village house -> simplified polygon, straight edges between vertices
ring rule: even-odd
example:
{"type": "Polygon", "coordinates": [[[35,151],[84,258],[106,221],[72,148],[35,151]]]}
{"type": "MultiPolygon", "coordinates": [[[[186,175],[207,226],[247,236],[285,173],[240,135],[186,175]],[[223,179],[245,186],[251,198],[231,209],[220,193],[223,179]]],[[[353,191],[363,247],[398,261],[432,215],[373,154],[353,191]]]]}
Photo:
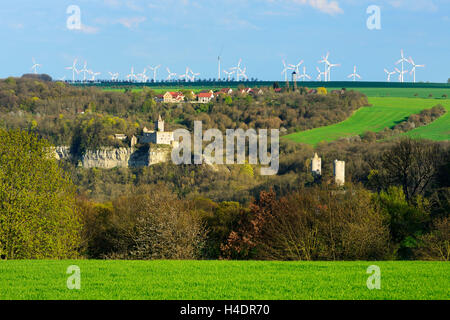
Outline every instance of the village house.
{"type": "Polygon", "coordinates": [[[217,92],[225,94],[229,95],[233,93],[233,90],[230,88],[223,88],[217,92]]]}
{"type": "Polygon", "coordinates": [[[176,103],[183,102],[185,98],[184,94],[180,92],[166,92],[163,96],[163,102],[166,103],[176,103]]]}
{"type": "Polygon", "coordinates": [[[249,94],[250,93],[254,95],[261,95],[263,94],[263,90],[259,88],[252,88],[254,89],[250,89],[250,90],[249,94]]]}
{"type": "Polygon", "coordinates": [[[197,96],[199,104],[200,103],[207,103],[211,102],[211,100],[215,97],[214,93],[210,92],[206,93],[199,93],[197,96]]]}
{"type": "Polygon", "coordinates": [[[239,92],[240,94],[245,95],[251,93],[253,89],[249,88],[243,88],[245,89],[240,89],[239,92]]]}

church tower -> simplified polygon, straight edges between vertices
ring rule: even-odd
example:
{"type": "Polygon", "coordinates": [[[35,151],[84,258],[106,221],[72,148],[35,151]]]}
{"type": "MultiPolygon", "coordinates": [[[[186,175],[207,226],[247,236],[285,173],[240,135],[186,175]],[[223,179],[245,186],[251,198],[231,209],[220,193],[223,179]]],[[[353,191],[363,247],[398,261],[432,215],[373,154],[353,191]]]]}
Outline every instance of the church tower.
{"type": "Polygon", "coordinates": [[[155,131],[160,132],[164,132],[164,124],[165,126],[164,119],[163,121],[160,114],[158,120],[158,121],[155,122],[155,131]]]}

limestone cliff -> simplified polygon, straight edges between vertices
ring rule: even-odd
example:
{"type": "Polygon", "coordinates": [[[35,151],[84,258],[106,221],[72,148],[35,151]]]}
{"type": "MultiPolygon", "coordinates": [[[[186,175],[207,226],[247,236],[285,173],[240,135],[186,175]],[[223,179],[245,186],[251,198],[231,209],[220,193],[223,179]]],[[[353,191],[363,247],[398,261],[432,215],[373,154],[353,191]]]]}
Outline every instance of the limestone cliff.
{"type": "MultiPolygon", "coordinates": [[[[143,167],[153,165],[159,163],[170,161],[171,148],[165,147],[152,147],[148,149],[124,148],[103,148],[93,151],[86,151],[79,161],[79,165],[85,168],[98,168],[109,169],[119,167],[123,168],[132,167],[143,167]]],[[[72,159],[69,147],[56,147],[53,151],[54,157],[59,160],[65,159],[68,160],[72,159]]]]}

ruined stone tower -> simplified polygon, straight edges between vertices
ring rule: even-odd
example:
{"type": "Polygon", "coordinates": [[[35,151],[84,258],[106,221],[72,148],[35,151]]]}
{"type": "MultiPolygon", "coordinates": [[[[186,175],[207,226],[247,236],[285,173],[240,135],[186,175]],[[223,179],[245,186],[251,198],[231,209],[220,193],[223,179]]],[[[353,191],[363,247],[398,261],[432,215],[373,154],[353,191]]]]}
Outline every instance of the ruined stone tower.
{"type": "Polygon", "coordinates": [[[336,185],[341,186],[343,186],[345,183],[345,161],[341,161],[335,160],[334,163],[334,177],[336,185]]]}
{"type": "Polygon", "coordinates": [[[312,174],[317,176],[321,176],[322,172],[321,163],[321,158],[319,158],[316,152],[314,156],[311,160],[311,170],[312,174]]]}
{"type": "Polygon", "coordinates": [[[158,119],[159,120],[155,122],[155,131],[158,132],[158,131],[160,132],[164,132],[164,123],[165,125],[164,120],[163,121],[160,114],[158,119]]]}

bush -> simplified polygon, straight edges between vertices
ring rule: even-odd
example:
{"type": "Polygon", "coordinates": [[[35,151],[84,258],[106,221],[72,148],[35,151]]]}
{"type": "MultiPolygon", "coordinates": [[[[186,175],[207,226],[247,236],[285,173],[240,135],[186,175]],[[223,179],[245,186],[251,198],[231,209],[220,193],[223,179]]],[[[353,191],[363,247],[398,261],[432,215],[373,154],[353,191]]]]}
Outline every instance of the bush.
{"type": "Polygon", "coordinates": [[[192,204],[188,201],[180,200],[165,187],[161,185],[143,187],[137,190],[131,195],[120,197],[113,202],[113,209],[106,222],[107,230],[103,237],[98,237],[96,242],[112,244],[109,250],[100,256],[109,258],[136,259],[142,260],[155,259],[196,259],[200,257],[206,235],[206,231],[198,216],[194,212],[192,204]]]}
{"type": "Polygon", "coordinates": [[[389,233],[387,228],[383,223],[382,215],[372,201],[372,197],[369,192],[359,187],[344,191],[317,187],[305,189],[278,200],[273,192],[267,193],[261,193],[260,199],[251,206],[253,217],[250,222],[244,225],[237,231],[231,233],[227,245],[223,247],[224,256],[230,258],[252,258],[270,260],[363,260],[382,259],[387,256],[389,245],[389,233]]]}
{"type": "Polygon", "coordinates": [[[428,260],[433,260],[450,261],[450,217],[444,217],[446,218],[439,219],[433,222],[433,227],[431,232],[427,234],[423,235],[419,237],[420,244],[418,249],[416,251],[418,258],[428,260]]]}

